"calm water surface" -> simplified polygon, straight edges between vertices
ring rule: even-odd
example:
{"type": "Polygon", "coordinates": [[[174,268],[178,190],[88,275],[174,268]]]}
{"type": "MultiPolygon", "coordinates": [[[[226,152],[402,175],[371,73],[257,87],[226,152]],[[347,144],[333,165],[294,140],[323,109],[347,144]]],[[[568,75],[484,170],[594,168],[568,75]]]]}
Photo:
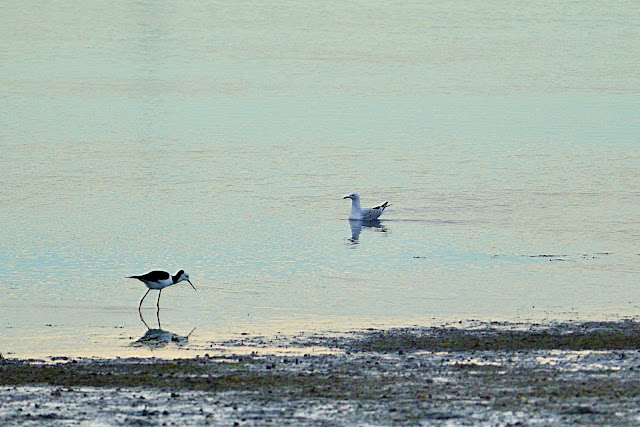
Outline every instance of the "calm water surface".
{"type": "MultiPolygon", "coordinates": [[[[431,323],[473,318],[511,320],[637,316],[639,312],[640,232],[640,4],[634,1],[502,3],[498,6],[472,3],[341,2],[163,3],[140,1],[123,3],[7,1],[0,15],[0,182],[0,261],[4,277],[0,299],[0,352],[9,356],[84,355],[109,356],[146,353],[126,347],[146,331],[136,311],[145,286],[123,277],[155,269],[188,270],[198,292],[183,283],[162,292],[162,328],[190,337],[191,350],[205,350],[211,340],[246,332],[254,334],[431,323]],[[349,227],[349,202],[341,196],[356,190],[369,207],[387,200],[393,204],[375,226],[349,227]]],[[[155,327],[155,292],[148,295],[143,313],[148,324],[155,327]]]]}

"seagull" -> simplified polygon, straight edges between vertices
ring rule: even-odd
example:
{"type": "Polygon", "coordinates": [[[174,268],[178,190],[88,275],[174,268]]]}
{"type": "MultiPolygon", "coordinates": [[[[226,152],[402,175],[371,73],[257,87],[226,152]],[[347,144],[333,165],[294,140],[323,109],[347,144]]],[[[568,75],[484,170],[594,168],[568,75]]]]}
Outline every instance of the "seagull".
{"type": "Polygon", "coordinates": [[[139,306],[139,313],[141,310],[141,306],[143,301],[151,289],[155,289],[159,290],[157,306],[159,312],[159,303],[162,289],[169,286],[176,284],[183,281],[187,281],[196,291],[196,289],[189,279],[189,275],[184,270],[180,270],[172,277],[167,271],[152,271],[142,275],[132,276],[125,277],[127,278],[137,279],[144,283],[149,288],[141,300],[139,306]]]}
{"type": "Polygon", "coordinates": [[[343,197],[343,199],[351,199],[352,201],[351,211],[348,220],[358,220],[369,221],[378,219],[387,207],[391,205],[386,201],[380,205],[372,208],[368,208],[362,209],[360,203],[360,197],[358,193],[353,192],[343,197]]]}

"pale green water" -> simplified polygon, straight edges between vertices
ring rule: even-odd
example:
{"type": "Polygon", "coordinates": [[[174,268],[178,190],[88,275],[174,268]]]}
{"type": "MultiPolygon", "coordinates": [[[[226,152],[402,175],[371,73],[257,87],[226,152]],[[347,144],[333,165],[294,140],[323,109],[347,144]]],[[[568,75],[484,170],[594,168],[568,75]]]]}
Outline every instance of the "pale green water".
{"type": "MultiPolygon", "coordinates": [[[[626,316],[639,314],[640,225],[640,2],[503,2],[489,7],[483,2],[361,2],[275,3],[125,2],[3,2],[0,6],[0,183],[0,260],[4,277],[0,308],[0,352],[17,355],[80,354],[113,355],[130,352],[124,346],[145,332],[136,310],[145,286],[122,277],[156,268],[189,271],[198,293],[183,283],[162,293],[162,327],[183,335],[194,327],[193,348],[205,347],[208,340],[232,333],[410,324],[475,317],[509,319],[626,316]],[[358,245],[349,243],[348,202],[341,196],[358,190],[365,206],[391,201],[378,229],[363,228],[358,245]]],[[[145,301],[147,323],[154,324],[155,291],[145,301]]]]}

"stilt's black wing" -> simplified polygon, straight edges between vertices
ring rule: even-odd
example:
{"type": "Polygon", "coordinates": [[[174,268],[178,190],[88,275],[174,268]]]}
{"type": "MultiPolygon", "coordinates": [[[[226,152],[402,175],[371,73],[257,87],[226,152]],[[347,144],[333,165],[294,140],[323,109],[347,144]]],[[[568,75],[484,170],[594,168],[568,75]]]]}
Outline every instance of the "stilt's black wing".
{"type": "Polygon", "coordinates": [[[169,279],[171,276],[168,272],[164,271],[152,271],[143,275],[135,276],[130,276],[130,278],[132,278],[154,282],[162,280],[169,279]]]}

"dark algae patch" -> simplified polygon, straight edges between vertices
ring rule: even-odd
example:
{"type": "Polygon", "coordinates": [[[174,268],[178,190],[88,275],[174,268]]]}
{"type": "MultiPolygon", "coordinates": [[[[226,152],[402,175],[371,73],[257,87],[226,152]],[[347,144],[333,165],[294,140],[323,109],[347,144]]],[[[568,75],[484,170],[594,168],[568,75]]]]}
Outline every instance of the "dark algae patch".
{"type": "Polygon", "coordinates": [[[367,392],[374,386],[370,379],[360,378],[361,388],[346,387],[345,381],[352,381],[354,376],[338,370],[328,375],[316,375],[314,371],[296,370],[292,372],[288,370],[275,370],[271,362],[267,363],[262,359],[245,364],[232,364],[199,358],[174,361],[158,361],[150,363],[133,359],[125,362],[95,361],[88,363],[69,363],[53,365],[34,364],[26,362],[14,362],[0,370],[0,385],[35,384],[42,384],[60,387],[153,388],[168,390],[196,390],[212,392],[231,391],[271,392],[275,389],[285,389],[295,392],[297,396],[336,396],[336,390],[343,390],[340,396],[346,398],[373,398],[378,397],[367,392]]]}
{"type": "MultiPolygon", "coordinates": [[[[633,322],[592,322],[533,325],[498,323],[475,323],[472,328],[413,328],[359,331],[338,336],[317,334],[268,340],[271,346],[281,342],[304,349],[301,356],[272,353],[197,357],[179,360],[145,359],[93,360],[57,360],[51,363],[5,359],[0,364],[0,390],[4,402],[0,409],[0,424],[44,425],[78,423],[113,425],[266,425],[556,425],[638,425],[640,421],[640,353],[638,349],[638,325],[633,322]],[[328,354],[312,354],[312,345],[340,349],[328,354]]],[[[243,336],[236,345],[252,342],[252,337],[243,336]]],[[[253,341],[266,341],[263,336],[253,341]]]]}
{"type": "Polygon", "coordinates": [[[546,325],[539,327],[529,327],[526,331],[488,325],[475,329],[465,329],[450,327],[395,329],[370,333],[348,345],[352,350],[381,352],[426,350],[435,351],[443,351],[504,350],[508,351],[527,350],[607,350],[640,349],[640,328],[636,322],[588,322],[573,325],[567,324],[546,325]]]}

